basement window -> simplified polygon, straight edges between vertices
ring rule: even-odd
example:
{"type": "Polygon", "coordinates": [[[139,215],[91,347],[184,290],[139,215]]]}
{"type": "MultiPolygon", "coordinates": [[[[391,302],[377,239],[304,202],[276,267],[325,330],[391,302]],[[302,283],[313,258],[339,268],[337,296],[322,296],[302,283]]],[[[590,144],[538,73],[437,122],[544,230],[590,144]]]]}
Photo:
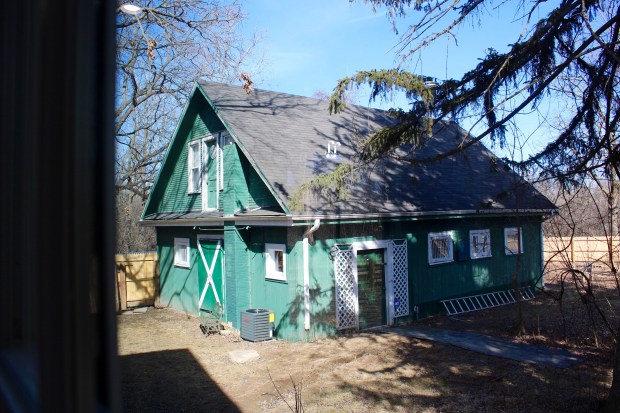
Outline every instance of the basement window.
{"type": "Polygon", "coordinates": [[[506,255],[514,255],[519,254],[523,252],[522,229],[516,227],[504,228],[505,250],[506,255]]]}
{"type": "Polygon", "coordinates": [[[190,267],[190,260],[189,258],[190,254],[189,239],[187,238],[174,238],[174,266],[188,268],[190,267]]]}
{"type": "Polygon", "coordinates": [[[200,140],[196,140],[188,143],[188,156],[187,160],[188,166],[188,194],[195,194],[201,192],[201,169],[200,146],[200,140]]]}
{"type": "Polygon", "coordinates": [[[451,232],[436,232],[428,234],[428,254],[429,264],[436,264],[448,262],[453,262],[453,240],[451,232]]]}
{"type": "Polygon", "coordinates": [[[269,279],[282,281],[286,281],[286,253],[285,255],[286,248],[284,244],[269,244],[265,244],[266,272],[266,278],[269,279]]]}
{"type": "Polygon", "coordinates": [[[470,257],[473,259],[488,257],[491,257],[491,245],[490,230],[486,229],[484,230],[474,230],[470,231],[470,257]]]}

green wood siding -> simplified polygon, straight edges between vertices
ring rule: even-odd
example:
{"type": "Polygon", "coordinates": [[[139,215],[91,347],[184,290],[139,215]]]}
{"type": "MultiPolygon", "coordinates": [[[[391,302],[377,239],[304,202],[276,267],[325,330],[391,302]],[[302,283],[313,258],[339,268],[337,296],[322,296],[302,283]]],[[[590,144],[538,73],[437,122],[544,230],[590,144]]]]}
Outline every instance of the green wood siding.
{"type": "Polygon", "coordinates": [[[232,222],[226,222],[224,228],[224,242],[226,254],[225,270],[226,286],[226,304],[227,320],[232,322],[235,328],[239,328],[239,320],[240,312],[250,308],[249,270],[248,252],[246,249],[247,239],[247,231],[237,229],[232,222]]]}
{"type": "Polygon", "coordinates": [[[302,298],[303,284],[301,246],[297,246],[297,239],[288,237],[290,229],[278,227],[274,228],[255,228],[251,230],[250,246],[248,246],[250,257],[250,282],[251,295],[250,302],[252,307],[267,308],[275,312],[276,336],[281,339],[298,340],[303,329],[303,302],[302,298]],[[266,243],[281,244],[285,245],[286,265],[286,281],[279,281],[266,278],[266,258],[265,247],[266,243]]]}
{"type": "Polygon", "coordinates": [[[201,139],[209,135],[224,129],[224,125],[220,122],[215,113],[209,108],[202,94],[193,94],[184,116],[181,120],[154,189],[145,215],[156,213],[202,211],[202,199],[201,194],[187,194],[188,183],[187,160],[188,155],[187,146],[188,142],[201,139]]]}
{"type": "Polygon", "coordinates": [[[162,305],[180,310],[190,314],[198,315],[198,296],[197,292],[198,278],[197,264],[200,259],[196,247],[196,232],[189,228],[175,227],[177,228],[159,227],[157,231],[158,257],[160,270],[160,301],[162,305]],[[174,237],[184,238],[188,238],[190,242],[190,268],[174,267],[174,237]]]}
{"type": "MultiPolygon", "coordinates": [[[[198,211],[202,211],[202,194],[188,194],[188,165],[188,142],[202,139],[209,135],[226,129],[201,94],[194,94],[179,125],[154,189],[145,214],[198,211]]],[[[242,209],[260,207],[276,207],[278,203],[247,158],[242,154],[235,143],[223,146],[223,168],[224,188],[217,194],[215,193],[216,185],[215,162],[208,162],[208,172],[209,192],[208,207],[221,209],[228,216],[242,209]],[[219,204],[214,203],[219,197],[219,204]]]]}
{"type": "Polygon", "coordinates": [[[310,248],[310,275],[311,331],[307,333],[303,331],[303,314],[302,289],[303,281],[301,248],[302,228],[289,229],[289,237],[299,240],[292,249],[300,252],[297,258],[297,294],[290,290],[289,303],[285,313],[298,315],[290,320],[298,319],[298,323],[281,323],[280,336],[290,339],[303,340],[327,336],[336,333],[334,266],[327,254],[334,244],[350,244],[357,241],[407,239],[408,245],[410,304],[410,316],[397,322],[415,319],[414,306],[420,307],[420,318],[442,311],[439,300],[447,298],[512,287],[512,276],[517,267],[517,258],[520,262],[519,283],[531,283],[539,278],[541,270],[540,218],[519,218],[518,223],[522,227],[524,253],[519,256],[509,256],[504,253],[504,227],[517,226],[517,219],[483,219],[451,219],[413,222],[322,225],[314,235],[315,243],[310,248]],[[455,259],[452,263],[428,265],[428,232],[453,231],[455,236],[455,259]],[[491,229],[492,258],[469,259],[469,230],[491,229]]]}
{"type": "Polygon", "coordinates": [[[277,201],[262,180],[253,167],[249,167],[248,178],[249,195],[248,204],[248,208],[265,207],[274,207],[278,205],[277,201]]]}
{"type": "MultiPolygon", "coordinates": [[[[224,230],[226,302],[227,319],[239,328],[239,312],[249,308],[266,308],[274,311],[277,338],[289,340],[310,340],[336,334],[334,266],[328,255],[334,244],[350,244],[358,241],[408,239],[409,288],[410,316],[399,322],[415,319],[413,307],[418,305],[421,317],[442,311],[438,300],[447,298],[512,287],[512,276],[520,259],[519,283],[530,283],[538,279],[541,269],[540,218],[503,219],[499,218],[481,218],[477,219],[450,219],[387,223],[373,222],[358,224],[323,224],[313,235],[314,241],[310,246],[310,287],[311,331],[304,330],[302,237],[306,227],[235,227],[232,222],[226,222],[224,230]],[[454,262],[428,265],[428,232],[454,231],[454,262]],[[265,243],[282,244],[286,245],[286,281],[276,281],[265,278],[265,243]],[[469,230],[490,229],[492,258],[469,259],[469,230]],[[504,251],[504,228],[520,225],[523,233],[523,255],[506,255],[504,251]]],[[[158,238],[161,278],[161,303],[194,314],[197,310],[197,271],[196,230],[181,228],[158,228],[158,238]],[[173,267],[173,237],[190,237],[192,270],[173,267]]]]}
{"type": "Polygon", "coordinates": [[[222,192],[222,205],[224,214],[230,215],[242,209],[247,208],[248,188],[246,180],[246,168],[244,168],[243,156],[235,144],[226,146],[224,153],[224,188],[222,192]]]}

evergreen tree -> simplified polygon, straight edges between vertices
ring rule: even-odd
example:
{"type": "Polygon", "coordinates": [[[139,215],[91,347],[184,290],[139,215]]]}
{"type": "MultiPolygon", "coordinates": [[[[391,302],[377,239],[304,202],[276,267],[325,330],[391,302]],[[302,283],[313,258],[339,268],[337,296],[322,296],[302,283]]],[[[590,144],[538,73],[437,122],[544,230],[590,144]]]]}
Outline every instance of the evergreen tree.
{"type": "MultiPolygon", "coordinates": [[[[525,159],[506,159],[514,167],[537,172],[544,178],[556,178],[564,187],[576,184],[586,177],[598,176],[615,181],[620,181],[620,150],[616,140],[620,110],[618,66],[620,62],[620,1],[610,0],[518,1],[518,10],[524,29],[503,54],[490,48],[476,66],[457,79],[438,81],[420,74],[409,73],[404,69],[424,48],[445,37],[459,38],[455,31],[466,23],[476,22],[483,28],[488,10],[515,6],[513,2],[480,0],[364,0],[375,10],[386,9],[396,31],[396,20],[414,15],[416,19],[401,36],[397,46],[401,62],[395,69],[362,71],[339,81],[330,100],[330,112],[341,112],[346,105],[344,97],[347,90],[365,85],[370,87],[372,99],[389,99],[395,91],[403,91],[412,105],[409,111],[392,111],[399,121],[396,126],[380,130],[365,141],[359,151],[360,158],[354,167],[336,169],[337,179],[321,177],[316,180],[330,183],[347,182],[343,175],[374,161],[406,143],[418,147],[433,138],[431,124],[445,120],[480,125],[476,136],[471,136],[455,149],[426,159],[412,155],[404,159],[412,163],[432,162],[452,155],[487,137],[500,146],[506,145],[510,136],[510,128],[519,114],[534,111],[543,103],[551,100],[562,107],[554,134],[548,136],[543,149],[525,159]],[[545,15],[536,22],[534,16],[545,15]]],[[[617,346],[613,364],[614,376],[605,411],[620,411],[620,350],[617,346]]]]}

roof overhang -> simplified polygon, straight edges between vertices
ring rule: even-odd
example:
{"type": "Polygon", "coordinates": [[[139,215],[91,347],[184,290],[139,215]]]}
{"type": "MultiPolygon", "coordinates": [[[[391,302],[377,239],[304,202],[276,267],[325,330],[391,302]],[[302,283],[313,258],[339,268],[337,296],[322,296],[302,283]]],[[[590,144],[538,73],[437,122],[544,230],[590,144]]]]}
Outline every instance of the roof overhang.
{"type": "Polygon", "coordinates": [[[479,216],[487,217],[526,216],[551,216],[558,210],[554,209],[495,209],[493,210],[461,210],[439,211],[392,212],[378,213],[352,214],[311,214],[294,216],[293,219],[296,223],[300,221],[310,222],[317,218],[326,221],[354,221],[377,220],[393,220],[400,221],[423,219],[438,219],[459,218],[479,216]]]}
{"type": "Polygon", "coordinates": [[[175,226],[196,227],[222,227],[227,223],[233,222],[236,226],[293,226],[293,218],[289,215],[279,217],[269,216],[250,216],[246,217],[232,216],[227,216],[220,218],[205,218],[179,219],[143,220],[139,221],[139,225],[147,227],[170,227],[175,226]]]}
{"type": "Polygon", "coordinates": [[[214,218],[208,218],[145,220],[138,221],[141,226],[150,227],[194,226],[201,227],[222,227],[227,223],[233,223],[238,226],[278,226],[287,227],[301,225],[307,225],[316,219],[320,219],[326,224],[332,222],[358,222],[374,220],[403,221],[408,221],[436,219],[451,219],[473,217],[481,217],[536,216],[549,217],[556,213],[556,209],[505,209],[501,210],[465,210],[443,211],[408,212],[349,214],[321,214],[273,216],[229,216],[214,218]]]}

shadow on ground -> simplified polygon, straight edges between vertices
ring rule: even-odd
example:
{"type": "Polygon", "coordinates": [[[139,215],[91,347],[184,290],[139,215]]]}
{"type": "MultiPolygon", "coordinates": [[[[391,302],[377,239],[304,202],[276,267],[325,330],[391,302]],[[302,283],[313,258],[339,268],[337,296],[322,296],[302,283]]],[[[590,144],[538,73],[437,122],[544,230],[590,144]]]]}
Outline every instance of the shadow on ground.
{"type": "Polygon", "coordinates": [[[121,356],[123,409],[125,413],[140,412],[238,412],[241,410],[228,397],[205,371],[189,350],[185,349],[178,349],[121,356]]]}

